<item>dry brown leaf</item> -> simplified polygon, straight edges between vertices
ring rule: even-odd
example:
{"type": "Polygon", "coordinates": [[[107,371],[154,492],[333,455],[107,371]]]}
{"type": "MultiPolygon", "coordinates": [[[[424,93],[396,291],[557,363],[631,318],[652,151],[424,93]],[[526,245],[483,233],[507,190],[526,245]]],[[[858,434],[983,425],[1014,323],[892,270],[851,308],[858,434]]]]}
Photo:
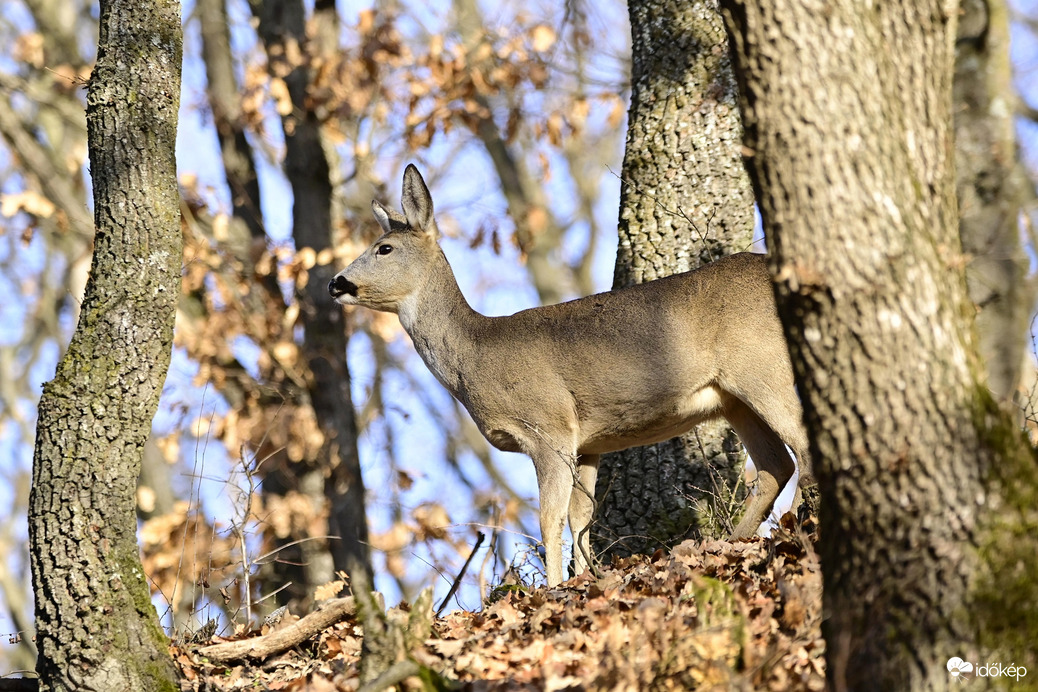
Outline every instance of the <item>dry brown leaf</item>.
{"type": "Polygon", "coordinates": [[[464,649],[467,643],[465,640],[453,640],[440,639],[436,640],[426,640],[425,646],[443,658],[454,658],[464,649]]]}
{"type": "Polygon", "coordinates": [[[313,597],[315,601],[321,601],[336,597],[342,592],[346,585],[345,580],[335,580],[319,586],[315,589],[313,597]]]}
{"type": "Polygon", "coordinates": [[[293,107],[289,91],[287,86],[283,79],[279,78],[272,78],[269,83],[270,96],[274,99],[277,112],[282,116],[286,116],[292,113],[293,107]]]}
{"type": "Polygon", "coordinates": [[[546,51],[554,45],[556,38],[555,30],[545,24],[541,24],[534,27],[530,33],[533,49],[537,52],[542,52],[546,51]]]}
{"type": "Polygon", "coordinates": [[[18,193],[0,194],[0,215],[10,218],[21,211],[40,218],[49,218],[55,211],[56,207],[51,201],[42,195],[32,190],[27,190],[18,193]]]}

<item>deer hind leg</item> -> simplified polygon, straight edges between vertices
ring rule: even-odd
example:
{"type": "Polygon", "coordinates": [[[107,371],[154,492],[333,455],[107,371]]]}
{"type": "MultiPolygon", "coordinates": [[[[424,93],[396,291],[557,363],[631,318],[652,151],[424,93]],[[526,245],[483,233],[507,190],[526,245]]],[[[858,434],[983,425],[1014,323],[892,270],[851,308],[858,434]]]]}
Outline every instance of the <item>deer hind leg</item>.
{"type": "MultiPolygon", "coordinates": [[[[793,453],[799,474],[797,486],[791,509],[797,510],[805,499],[803,491],[812,488],[816,483],[813,472],[806,429],[803,424],[801,405],[794,387],[780,387],[780,395],[767,402],[748,399],[750,407],[759,413],[765,424],[779,436],[793,453]]],[[[812,493],[811,508],[817,512],[817,495],[812,493]]]]}
{"type": "Polygon", "coordinates": [[[590,567],[591,552],[589,538],[590,526],[595,507],[594,495],[599,463],[599,455],[579,455],[577,462],[577,470],[569,503],[569,523],[573,538],[574,573],[579,575],[590,567]]]}
{"type": "Polygon", "coordinates": [[[732,535],[732,539],[749,538],[756,534],[758,528],[771,511],[776,498],[794,473],[795,467],[793,459],[787,451],[783,439],[743,401],[733,398],[725,404],[725,416],[741,440],[758,471],[758,485],[757,492],[732,535]]]}

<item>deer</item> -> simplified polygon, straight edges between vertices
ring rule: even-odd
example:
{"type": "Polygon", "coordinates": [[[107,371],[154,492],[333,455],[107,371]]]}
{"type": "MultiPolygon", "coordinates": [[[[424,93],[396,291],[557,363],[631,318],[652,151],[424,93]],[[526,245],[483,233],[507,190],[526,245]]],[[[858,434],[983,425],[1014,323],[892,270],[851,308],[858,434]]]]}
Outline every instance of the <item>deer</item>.
{"type": "Polygon", "coordinates": [[[687,432],[701,422],[722,417],[732,426],[758,470],[757,490],[731,537],[734,541],[754,536],[799,462],[802,480],[809,477],[808,443],[790,360],[764,255],[749,253],[730,255],[695,270],[554,305],[526,309],[509,316],[486,317],[470,307],[441,248],[431,195],[418,169],[410,163],[403,174],[401,214],[372,200],[372,212],[384,234],[329,282],[329,292],[336,303],[395,313],[430,372],[466,409],[485,438],[499,450],[528,454],[536,471],[546,580],[550,588],[564,581],[562,538],[567,515],[573,539],[573,562],[578,575],[592,565],[588,531],[595,507],[594,493],[600,454],[656,443],[687,432]]]}

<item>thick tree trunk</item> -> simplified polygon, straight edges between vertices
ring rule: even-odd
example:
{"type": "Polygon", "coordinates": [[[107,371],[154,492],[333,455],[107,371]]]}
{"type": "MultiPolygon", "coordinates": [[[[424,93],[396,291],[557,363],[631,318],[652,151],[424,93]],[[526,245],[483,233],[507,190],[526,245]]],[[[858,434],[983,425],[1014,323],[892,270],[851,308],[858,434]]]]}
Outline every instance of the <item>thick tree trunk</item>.
{"type": "Polygon", "coordinates": [[[37,667],[43,688],[70,690],[152,690],[173,688],[175,675],[142,570],[137,547],[134,491],[143,452],[170,358],[175,304],[180,294],[181,236],[174,152],[179,96],[181,57],[180,5],[173,0],[141,4],[115,0],[101,0],[98,58],[89,87],[87,116],[96,229],[93,263],[77,329],[53,380],[45,385],[39,408],[29,523],[39,657],[37,667]]]}
{"type": "Polygon", "coordinates": [[[973,307],[966,289],[955,198],[951,108],[956,2],[881,3],[865,11],[860,3],[838,0],[818,7],[793,0],[721,0],[733,36],[750,169],[769,242],[779,308],[789,341],[821,493],[821,552],[829,681],[834,690],[945,689],[953,683],[945,664],[951,656],[1010,664],[1013,653],[996,629],[1009,613],[1000,607],[1034,598],[1034,587],[1021,586],[1016,571],[1034,568],[1034,509],[1025,498],[1033,496],[1034,462],[1010,423],[990,402],[972,335],[973,307]],[[1011,555],[1006,573],[997,574],[989,561],[991,549],[1011,555]]]}
{"type": "MultiPolygon", "coordinates": [[[[613,287],[623,287],[691,269],[731,253],[750,249],[754,223],[752,190],[741,157],[741,131],[736,90],[724,28],[715,0],[630,0],[629,5],[633,43],[632,99],[623,167],[618,252],[613,287]]],[[[645,552],[704,532],[723,535],[733,528],[706,516],[717,510],[715,500],[721,486],[735,487],[744,456],[735,436],[725,424],[705,424],[683,438],[603,456],[596,494],[602,502],[594,530],[597,552],[645,552]]]]}
{"type": "MultiPolygon", "coordinates": [[[[302,349],[309,367],[308,395],[325,439],[319,457],[304,465],[287,465],[280,470],[276,484],[297,490],[330,504],[329,531],[336,536],[329,547],[313,540],[299,543],[303,577],[298,586],[312,593],[312,588],[332,578],[338,569],[370,584],[373,577],[368,544],[363,482],[357,448],[357,436],[347,363],[344,312],[331,298],[326,287],[337,270],[330,263],[311,267],[307,284],[299,296],[304,333],[302,349]]],[[[253,10],[259,18],[259,31],[267,51],[271,74],[285,80],[294,110],[283,118],[286,141],[285,172],[293,190],[293,235],[297,249],[312,248],[316,253],[332,247],[332,200],[331,167],[322,140],[319,121],[307,101],[306,91],[309,80],[309,66],[299,58],[298,46],[317,52],[334,50],[337,33],[334,3],[318,1],[315,6],[314,37],[308,42],[304,6],[300,0],[253,0],[253,10]]]]}

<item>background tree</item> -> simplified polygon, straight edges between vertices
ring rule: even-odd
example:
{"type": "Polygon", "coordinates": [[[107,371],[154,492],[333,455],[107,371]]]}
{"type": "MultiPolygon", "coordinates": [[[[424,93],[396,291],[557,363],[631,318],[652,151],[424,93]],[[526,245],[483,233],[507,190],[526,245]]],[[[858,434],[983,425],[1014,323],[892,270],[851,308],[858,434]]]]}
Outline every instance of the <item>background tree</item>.
{"type": "Polygon", "coordinates": [[[1022,242],[1021,224],[1034,200],[1034,186],[1018,156],[1016,121],[1020,108],[1009,107],[1016,103],[1009,47],[1011,13],[1007,4],[996,0],[967,0],[961,4],[957,34],[953,90],[959,235],[968,258],[967,281],[971,300],[977,307],[978,348],[986,367],[988,384],[996,398],[1007,403],[1018,415],[1032,412],[1029,402],[1034,375],[1028,328],[1035,304],[1037,286],[1030,273],[1030,262],[1022,242]]]}
{"type": "Polygon", "coordinates": [[[36,611],[37,670],[42,688],[63,690],[170,689],[174,671],[142,568],[137,545],[134,492],[144,447],[169,363],[182,256],[174,148],[176,139],[182,45],[179,2],[171,1],[141,5],[105,0],[101,3],[98,53],[87,97],[87,121],[95,210],[94,256],[77,329],[53,380],[46,384],[40,403],[29,514],[30,544],[36,611]]]}
{"type": "MultiPolygon", "coordinates": [[[[628,57],[626,15],[616,2],[469,3],[379,2],[331,16],[328,4],[307,5],[268,42],[258,29],[262,12],[297,12],[285,3],[202,2],[187,6],[180,179],[186,248],[183,293],[178,305],[174,360],[145,456],[137,498],[147,573],[160,602],[170,602],[165,624],[197,624],[198,619],[240,620],[243,591],[258,597],[296,581],[281,597],[301,595],[333,567],[339,542],[313,538],[339,533],[329,495],[349,462],[349,445],[314,396],[315,388],[341,399],[343,379],[327,384],[310,364],[322,345],[311,341],[322,310],[306,296],[323,288],[313,274],[345,266],[377,232],[367,204],[373,196],[392,202],[403,165],[416,160],[435,189],[446,244],[469,298],[485,312],[500,313],[605,288],[609,282],[628,57]],[[317,130],[330,184],[298,209],[288,174],[290,134],[300,125],[317,130]],[[325,213],[331,218],[331,249],[296,238],[296,230],[325,213]],[[252,567],[258,557],[306,564],[252,567]]],[[[78,316],[93,234],[85,193],[86,130],[82,84],[93,66],[98,17],[87,0],[16,0],[0,6],[0,216],[0,290],[17,298],[0,306],[0,502],[25,507],[39,383],[50,378],[78,316]]],[[[390,599],[417,594],[437,570],[453,572],[467,553],[477,526],[491,528],[490,551],[476,559],[461,602],[473,606],[477,587],[509,567],[537,569],[529,546],[537,543],[528,462],[494,455],[467,418],[428,375],[394,322],[359,313],[342,316],[350,348],[350,386],[368,490],[364,499],[373,566],[390,599]],[[442,503],[445,486],[459,501],[442,503]]],[[[721,189],[665,207],[695,219],[695,227],[651,204],[676,184],[715,182],[721,173],[678,174],[676,168],[631,188],[631,202],[660,215],[651,243],[663,246],[668,234],[710,235],[725,222],[725,204],[709,219],[692,216],[728,194],[721,189]]],[[[662,79],[659,98],[638,100],[676,115],[638,141],[670,147],[693,138],[682,123],[702,121],[708,134],[725,101],[678,87],[689,99],[668,99],[662,79]]],[[[8,612],[27,602],[25,524],[18,508],[0,533],[0,548],[12,546],[0,572],[0,587],[8,612]]],[[[10,611],[7,629],[23,630],[19,645],[0,650],[10,669],[36,659],[30,631],[10,611]]],[[[618,536],[651,533],[606,499],[607,545],[618,536]]],[[[988,51],[1002,40],[982,22],[968,34],[962,39],[988,51]]],[[[989,106],[977,99],[977,113],[1002,113],[998,134],[1014,116],[993,89],[989,106]]],[[[686,516],[688,479],[668,514],[686,516]]],[[[989,200],[996,174],[977,177],[977,189],[989,200]]],[[[1026,36],[1030,21],[1023,6],[1015,10],[1016,29],[1026,36]]],[[[974,3],[963,8],[994,20],[998,9],[974,3]]],[[[674,253],[691,267],[694,254],[681,240],[674,253]]],[[[645,245],[653,267],[673,262],[645,245]]],[[[1026,79],[1031,61],[1024,51],[1016,68],[1026,79]]],[[[993,68],[973,60],[978,79],[993,68]]],[[[696,162],[724,159],[716,151],[696,162]]],[[[989,145],[978,139],[979,161],[989,145]]]]}
{"type": "MultiPolygon", "coordinates": [[[[749,180],[741,162],[741,131],[736,90],[723,23],[714,1],[632,0],[628,3],[632,32],[632,91],[622,178],[618,248],[613,287],[622,287],[695,268],[725,255],[753,249],[754,209],[749,180]]],[[[738,483],[745,455],[729,426],[718,422],[703,425],[683,438],[603,456],[597,494],[601,504],[596,526],[598,550],[646,552],[706,532],[719,537],[734,529],[726,502],[738,483]]]]}
{"type": "MultiPolygon", "coordinates": [[[[332,581],[340,570],[370,586],[373,576],[369,551],[363,479],[361,474],[349,372],[345,358],[347,341],[343,313],[331,299],[326,286],[337,270],[329,261],[310,266],[304,281],[298,282],[296,299],[302,336],[300,347],[304,384],[298,396],[312,407],[322,439],[320,446],[302,462],[290,463],[279,455],[280,465],[265,470],[265,492],[282,496],[293,491],[309,499],[314,510],[327,506],[329,540],[314,540],[316,536],[289,534],[280,543],[293,543],[276,564],[283,567],[276,572],[278,580],[294,584],[281,599],[308,597],[317,586],[332,581]]],[[[306,14],[301,0],[271,0],[251,3],[268,60],[266,65],[272,78],[284,81],[292,108],[282,115],[285,149],[284,168],[293,192],[292,235],[296,248],[329,255],[333,245],[334,217],[345,212],[344,208],[335,209],[333,163],[340,164],[333,146],[326,142],[314,102],[306,96],[317,66],[333,59],[340,29],[334,3],[316,3],[308,35],[306,14]]]]}
{"type": "MultiPolygon", "coordinates": [[[[831,3],[823,14],[795,2],[742,3],[724,0],[734,41],[750,171],[771,246],[771,266],[809,430],[822,499],[820,556],[824,573],[828,675],[834,689],[937,689],[951,684],[944,665],[951,654],[972,660],[1033,661],[1033,656],[1006,623],[1035,600],[1035,592],[1022,575],[1034,570],[1036,459],[987,391],[973,336],[973,309],[966,288],[955,197],[951,109],[957,7],[925,2],[896,3],[866,14],[854,3],[831,3]]],[[[1037,632],[1032,622],[1013,626],[1027,639],[1037,632]]]]}

